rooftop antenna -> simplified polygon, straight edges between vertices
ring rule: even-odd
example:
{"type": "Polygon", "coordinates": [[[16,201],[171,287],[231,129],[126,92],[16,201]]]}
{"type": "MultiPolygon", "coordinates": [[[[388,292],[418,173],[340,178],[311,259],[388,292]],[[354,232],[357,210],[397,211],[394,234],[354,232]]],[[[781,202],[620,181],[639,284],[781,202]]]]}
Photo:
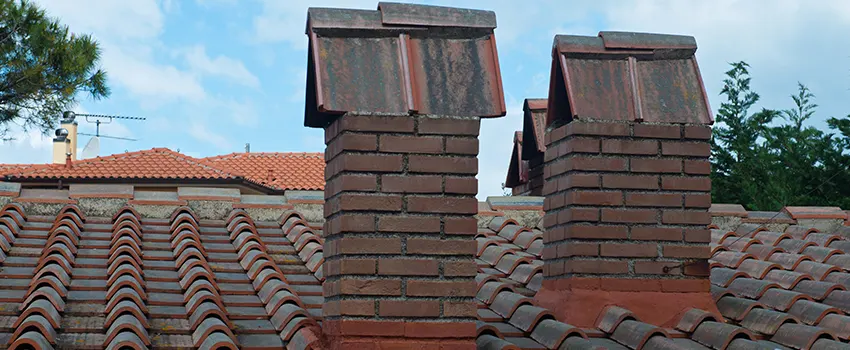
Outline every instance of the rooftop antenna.
{"type": "Polygon", "coordinates": [[[99,155],[99,145],[101,137],[105,138],[129,141],[138,141],[136,139],[106,135],[100,135],[100,124],[109,124],[115,119],[144,121],[147,118],[139,117],[120,116],[114,115],[90,114],[78,114],[71,111],[67,111],[63,113],[63,118],[66,120],[72,120],[77,116],[85,117],[86,122],[96,124],[96,133],[92,134],[79,132],[78,135],[93,136],[82,151],[82,159],[93,158],[99,155]]]}

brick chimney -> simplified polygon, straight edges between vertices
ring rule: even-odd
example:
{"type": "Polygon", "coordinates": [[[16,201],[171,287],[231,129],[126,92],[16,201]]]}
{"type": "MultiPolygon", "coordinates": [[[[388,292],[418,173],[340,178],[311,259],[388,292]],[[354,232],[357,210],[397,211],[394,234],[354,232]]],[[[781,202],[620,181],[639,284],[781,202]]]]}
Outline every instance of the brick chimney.
{"type": "Polygon", "coordinates": [[[524,195],[533,196],[542,196],[542,192],[544,181],[543,173],[544,169],[544,153],[546,149],[544,140],[545,130],[545,123],[547,103],[547,99],[526,99],[524,103],[523,140],[522,159],[528,162],[529,171],[527,184],[528,190],[524,195]]]}
{"type": "Polygon", "coordinates": [[[658,325],[671,325],[684,310],[694,307],[718,313],[709,291],[708,267],[710,232],[705,228],[710,222],[709,138],[713,121],[695,57],[696,43],[693,37],[637,33],[601,32],[598,37],[555,36],[548,103],[544,175],[545,215],[544,286],[535,298],[542,306],[555,310],[560,320],[577,326],[590,327],[605,306],[616,305],[632,310],[641,320],[658,325]]]}
{"type": "Polygon", "coordinates": [[[381,3],[377,11],[310,8],[308,14],[309,53],[305,126],[324,128],[326,144],[325,239],[325,274],[323,314],[324,348],[440,347],[475,348],[477,306],[474,299],[476,267],[474,260],[477,204],[478,136],[481,117],[498,117],[506,114],[493,32],[496,23],[494,12],[429,6],[381,3]]]}

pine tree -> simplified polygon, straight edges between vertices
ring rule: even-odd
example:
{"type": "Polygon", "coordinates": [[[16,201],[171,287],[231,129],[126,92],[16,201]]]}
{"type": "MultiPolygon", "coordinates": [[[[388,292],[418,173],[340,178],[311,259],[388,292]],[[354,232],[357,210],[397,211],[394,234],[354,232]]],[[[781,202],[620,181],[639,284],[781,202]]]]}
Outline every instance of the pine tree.
{"type": "Polygon", "coordinates": [[[56,19],[48,17],[44,11],[28,0],[0,0],[0,140],[9,140],[10,124],[14,123],[26,130],[34,128],[46,133],[53,129],[62,111],[75,104],[79,93],[86,93],[96,100],[109,96],[105,72],[98,68],[100,52],[97,42],[89,35],[80,35],[72,33],[56,19]]]}

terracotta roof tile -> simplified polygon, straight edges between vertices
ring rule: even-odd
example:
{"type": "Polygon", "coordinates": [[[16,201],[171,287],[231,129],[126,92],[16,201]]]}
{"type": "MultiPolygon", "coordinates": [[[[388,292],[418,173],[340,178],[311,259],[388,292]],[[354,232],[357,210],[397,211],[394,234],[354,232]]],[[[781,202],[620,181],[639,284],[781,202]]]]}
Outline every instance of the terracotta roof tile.
{"type": "Polygon", "coordinates": [[[232,154],[201,159],[202,162],[234,174],[238,174],[260,184],[279,189],[310,190],[324,190],[324,170],[325,162],[323,153],[234,153],[232,154]]]}
{"type": "Polygon", "coordinates": [[[10,180],[61,179],[149,179],[190,180],[241,180],[276,190],[324,190],[324,156],[320,153],[235,153],[227,155],[198,159],[164,148],[153,149],[119,154],[76,161],[69,167],[63,164],[0,164],[0,174],[10,180]]]}

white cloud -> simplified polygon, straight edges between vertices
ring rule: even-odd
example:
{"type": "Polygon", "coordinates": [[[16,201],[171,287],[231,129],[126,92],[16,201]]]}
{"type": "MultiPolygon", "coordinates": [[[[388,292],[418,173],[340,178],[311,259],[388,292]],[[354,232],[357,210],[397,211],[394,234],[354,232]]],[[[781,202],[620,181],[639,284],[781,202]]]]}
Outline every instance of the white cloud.
{"type": "Polygon", "coordinates": [[[200,74],[228,79],[239,84],[254,88],[259,88],[260,84],[259,79],[247,69],[241,61],[235,59],[220,55],[213,58],[207,55],[205,47],[201,45],[196,45],[186,49],[184,53],[186,61],[191,70],[200,74]]]}
{"type": "Polygon", "coordinates": [[[238,100],[230,98],[219,98],[216,103],[220,108],[236,125],[245,126],[257,126],[259,122],[259,115],[253,101],[245,99],[243,100],[238,100]]]}
{"type": "Polygon", "coordinates": [[[223,153],[233,152],[232,142],[228,138],[209,129],[205,123],[201,121],[196,120],[190,123],[188,130],[189,135],[199,141],[212,145],[225,152],[223,153]]]}
{"type": "Polygon", "coordinates": [[[306,49],[307,38],[304,32],[307,16],[307,8],[312,7],[325,7],[371,9],[377,9],[376,2],[371,0],[330,0],[312,1],[308,3],[300,1],[261,0],[261,14],[254,19],[254,39],[259,43],[269,43],[286,42],[296,49],[306,49]]]}
{"type": "Polygon", "coordinates": [[[522,129],[523,111],[523,100],[519,100],[510,95],[506,95],[507,115],[499,118],[482,118],[479,140],[479,166],[478,181],[479,191],[478,196],[479,200],[486,200],[486,196],[502,196],[501,186],[505,181],[513,145],[514,132],[522,129]]]}
{"type": "Polygon", "coordinates": [[[164,103],[185,100],[196,102],[202,101],[206,96],[205,90],[196,76],[186,71],[182,71],[171,65],[163,65],[157,64],[143,58],[143,55],[135,55],[117,47],[111,47],[110,50],[105,50],[103,57],[104,66],[110,79],[119,85],[127,89],[130,94],[135,98],[154,107],[158,106],[164,103]]]}

